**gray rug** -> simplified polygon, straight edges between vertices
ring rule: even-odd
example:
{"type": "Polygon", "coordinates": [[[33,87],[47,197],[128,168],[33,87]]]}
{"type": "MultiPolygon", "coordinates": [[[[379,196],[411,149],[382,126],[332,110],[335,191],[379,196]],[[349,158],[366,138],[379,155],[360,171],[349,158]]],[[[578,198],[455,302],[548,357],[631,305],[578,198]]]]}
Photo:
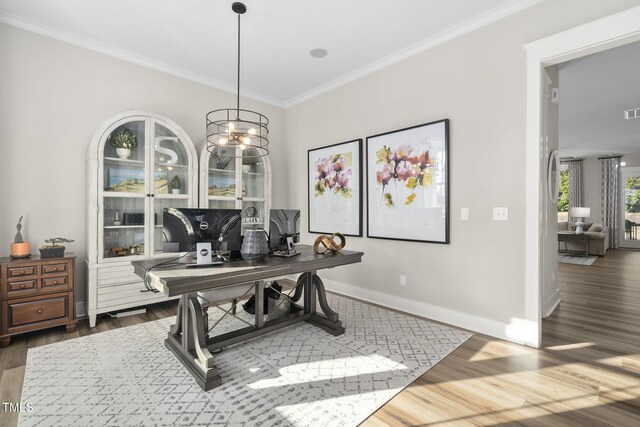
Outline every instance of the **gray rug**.
{"type": "Polygon", "coordinates": [[[588,265],[592,265],[596,260],[598,256],[591,256],[587,257],[583,256],[573,256],[562,253],[558,253],[558,262],[563,263],[569,264],[588,265]]]}
{"type": "MultiPolygon", "coordinates": [[[[298,324],[253,340],[230,347],[214,357],[224,384],[208,392],[203,392],[183,366],[164,346],[163,341],[174,318],[164,319],[35,348],[28,351],[24,384],[21,403],[33,403],[33,412],[20,414],[19,426],[110,426],[149,425],[172,426],[179,425],[324,426],[355,426],[469,338],[471,334],[330,294],[330,303],[346,325],[346,334],[335,337],[308,323],[298,324]]],[[[236,329],[244,325],[236,319],[224,319],[220,331],[236,329]]],[[[216,310],[210,309],[210,322],[216,321],[216,310]]]]}

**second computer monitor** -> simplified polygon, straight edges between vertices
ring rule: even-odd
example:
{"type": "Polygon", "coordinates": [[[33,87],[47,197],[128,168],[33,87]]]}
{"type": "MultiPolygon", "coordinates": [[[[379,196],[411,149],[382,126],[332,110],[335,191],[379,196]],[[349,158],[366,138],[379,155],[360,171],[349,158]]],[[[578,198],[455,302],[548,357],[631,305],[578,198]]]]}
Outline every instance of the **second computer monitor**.
{"type": "Polygon", "coordinates": [[[270,209],[269,241],[271,251],[288,251],[291,249],[288,244],[287,237],[294,243],[298,243],[300,236],[300,210],[286,209],[270,209]]]}

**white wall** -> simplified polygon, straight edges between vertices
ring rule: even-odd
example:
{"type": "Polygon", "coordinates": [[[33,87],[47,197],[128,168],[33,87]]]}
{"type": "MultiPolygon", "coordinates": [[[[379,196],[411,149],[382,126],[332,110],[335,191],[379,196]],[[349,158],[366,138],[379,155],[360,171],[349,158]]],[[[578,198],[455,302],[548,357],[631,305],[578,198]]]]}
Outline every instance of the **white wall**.
{"type": "MultiPolygon", "coordinates": [[[[15,224],[20,215],[24,215],[25,238],[31,243],[33,253],[48,237],[65,236],[76,240],[67,248],[78,256],[77,301],[84,301],[86,285],[83,259],[85,252],[85,160],[87,148],[94,133],[105,120],[117,112],[133,109],[147,110],[165,115],[177,122],[197,144],[205,138],[205,114],[212,109],[235,106],[235,95],[136,65],[9,26],[0,23],[0,188],[2,192],[0,212],[0,256],[8,255],[15,230],[15,224]]],[[[270,119],[271,151],[274,190],[284,188],[286,180],[286,153],[284,145],[284,110],[249,100],[241,100],[241,106],[262,112],[270,119]]],[[[287,193],[273,190],[273,202],[277,205],[287,205],[287,193]]]]}
{"type": "MultiPolygon", "coordinates": [[[[291,164],[292,176],[306,175],[306,150],[444,118],[451,119],[451,245],[442,245],[349,237],[347,248],[365,251],[364,265],[356,265],[325,273],[331,287],[363,298],[501,337],[523,342],[526,333],[519,325],[526,325],[525,300],[525,98],[526,78],[524,44],[615,12],[638,5],[639,1],[616,1],[610,2],[564,0],[544,2],[515,15],[390,66],[287,110],[286,138],[295,162],[291,164]],[[492,207],[509,206],[509,222],[491,221],[492,207]],[[470,221],[460,221],[460,207],[470,207],[470,221]],[[407,274],[407,287],[398,286],[400,274],[407,274]]],[[[306,179],[289,183],[293,204],[302,207],[307,205],[306,179]]],[[[311,242],[317,236],[304,233],[303,241],[311,242]]],[[[303,225],[309,216],[303,214],[303,225]]]]}

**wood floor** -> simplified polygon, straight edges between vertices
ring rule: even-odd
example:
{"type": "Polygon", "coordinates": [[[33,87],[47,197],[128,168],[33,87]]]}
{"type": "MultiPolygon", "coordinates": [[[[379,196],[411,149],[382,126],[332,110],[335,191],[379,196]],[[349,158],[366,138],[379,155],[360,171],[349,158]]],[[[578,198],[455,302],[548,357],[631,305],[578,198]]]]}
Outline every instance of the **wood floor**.
{"type": "MultiPolygon", "coordinates": [[[[591,266],[559,264],[559,284],[562,302],[557,310],[543,322],[543,349],[533,349],[477,334],[395,397],[365,421],[362,426],[526,425],[537,426],[640,426],[640,252],[618,250],[610,251],[591,266]]],[[[0,402],[18,402],[20,398],[27,349],[37,346],[174,315],[176,302],[153,306],[147,314],[117,319],[101,319],[96,328],[90,330],[86,321],[80,322],[77,332],[68,334],[61,328],[24,335],[16,338],[9,348],[0,349],[0,402]]],[[[16,425],[18,414],[6,414],[0,406],[0,426],[16,425]]]]}

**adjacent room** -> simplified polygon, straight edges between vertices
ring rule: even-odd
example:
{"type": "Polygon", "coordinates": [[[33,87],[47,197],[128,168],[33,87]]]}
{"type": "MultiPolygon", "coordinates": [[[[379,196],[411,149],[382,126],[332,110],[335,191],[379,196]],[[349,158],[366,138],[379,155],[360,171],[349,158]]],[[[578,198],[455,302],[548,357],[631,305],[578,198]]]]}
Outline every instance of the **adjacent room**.
{"type": "Polygon", "coordinates": [[[635,83],[640,67],[640,43],[636,42],[558,64],[549,71],[553,81],[550,113],[558,117],[559,196],[557,202],[557,248],[548,248],[551,257],[559,250],[557,270],[552,275],[553,290],[546,295],[545,320],[543,324],[543,342],[549,345],[572,341],[583,344],[586,339],[591,351],[597,346],[603,358],[617,354],[631,342],[635,341],[640,313],[638,294],[638,279],[640,275],[640,244],[637,231],[640,214],[639,196],[640,156],[640,120],[636,120],[636,108],[628,108],[640,100],[640,90],[635,83]]]}
{"type": "Polygon", "coordinates": [[[346,1],[99,0],[0,0],[0,195],[0,426],[209,426],[639,425],[640,421],[640,107],[640,0],[460,0],[346,1]]]}

